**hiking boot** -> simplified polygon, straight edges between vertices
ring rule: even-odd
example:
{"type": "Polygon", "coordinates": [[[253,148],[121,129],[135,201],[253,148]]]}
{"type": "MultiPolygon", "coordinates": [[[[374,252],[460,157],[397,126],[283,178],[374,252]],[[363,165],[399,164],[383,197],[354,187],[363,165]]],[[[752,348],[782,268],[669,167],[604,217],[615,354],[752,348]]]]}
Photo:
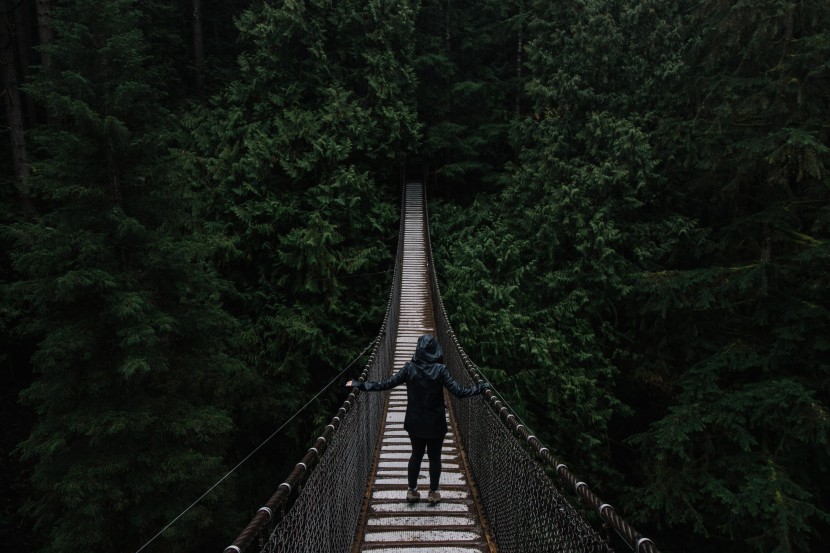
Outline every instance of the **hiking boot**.
{"type": "Polygon", "coordinates": [[[441,496],[439,492],[437,491],[430,491],[428,495],[428,502],[433,505],[438,504],[441,500],[441,496]]]}
{"type": "Polygon", "coordinates": [[[420,494],[417,490],[413,489],[408,489],[407,491],[406,498],[409,503],[415,503],[419,501],[420,499],[420,494]]]}

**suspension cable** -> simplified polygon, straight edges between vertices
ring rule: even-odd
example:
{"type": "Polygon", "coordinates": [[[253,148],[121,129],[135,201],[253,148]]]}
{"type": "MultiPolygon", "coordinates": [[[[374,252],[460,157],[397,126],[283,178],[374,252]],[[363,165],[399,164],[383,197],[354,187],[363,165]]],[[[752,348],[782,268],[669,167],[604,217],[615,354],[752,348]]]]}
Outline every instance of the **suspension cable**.
{"type": "Polygon", "coordinates": [[[272,439],[286,426],[292,421],[333,384],[339,381],[348,370],[377,342],[378,338],[376,337],[344,368],[327,384],[320,390],[307,402],[293,414],[278,428],[245,457],[235,466],[231,469],[198,498],[136,551],[136,553],[139,553],[165,532],[169,528],[210,493],[272,439]]]}

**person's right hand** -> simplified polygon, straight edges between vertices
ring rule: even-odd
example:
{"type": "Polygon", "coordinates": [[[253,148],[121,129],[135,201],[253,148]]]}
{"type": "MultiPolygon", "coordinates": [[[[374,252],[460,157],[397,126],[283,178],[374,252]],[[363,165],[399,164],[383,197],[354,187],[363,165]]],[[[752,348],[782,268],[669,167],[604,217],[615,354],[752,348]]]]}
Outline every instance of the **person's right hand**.
{"type": "Polygon", "coordinates": [[[478,393],[482,393],[487,390],[491,390],[492,389],[492,385],[488,382],[478,383],[478,393]]]}

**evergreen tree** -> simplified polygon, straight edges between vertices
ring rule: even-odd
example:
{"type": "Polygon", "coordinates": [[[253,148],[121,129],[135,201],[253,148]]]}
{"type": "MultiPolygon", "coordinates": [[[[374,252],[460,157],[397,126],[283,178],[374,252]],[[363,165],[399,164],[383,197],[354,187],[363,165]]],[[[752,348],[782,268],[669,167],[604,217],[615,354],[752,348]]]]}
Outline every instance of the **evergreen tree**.
{"type": "Polygon", "coordinates": [[[478,204],[488,222],[453,249],[454,267],[477,276],[460,280],[471,289],[462,293],[468,299],[456,305],[454,291],[447,294],[462,327],[476,330],[470,337],[486,363],[507,368],[502,383],[537,430],[562,458],[578,460],[580,470],[602,486],[613,474],[608,428],[613,415],[625,412],[614,387],[621,367],[632,359],[624,329],[627,313],[618,308],[631,289],[630,276],[652,267],[672,248],[664,237],[691,224],[664,211],[670,198],[659,172],[651,137],[658,125],[661,103],[651,101],[661,87],[675,78],[678,55],[673,47],[672,9],[652,3],[621,3],[598,0],[557,4],[535,3],[527,27],[526,66],[528,115],[515,125],[515,149],[520,152],[511,182],[493,202],[478,204]],[[497,299],[482,309],[482,319],[467,321],[477,310],[470,305],[477,296],[497,299]],[[496,254],[480,251],[480,243],[496,249],[496,254]],[[477,344],[482,333],[488,338],[489,347],[477,344]],[[488,262],[467,266],[470,257],[488,262]]]}
{"type": "MultiPolygon", "coordinates": [[[[216,293],[224,286],[205,262],[208,250],[191,232],[188,195],[175,172],[168,149],[175,139],[169,114],[162,107],[162,86],[149,53],[140,14],[134,1],[115,0],[108,2],[79,1],[52,5],[49,21],[54,37],[43,49],[50,61],[32,79],[28,91],[49,113],[49,123],[34,131],[31,184],[41,215],[35,219],[8,225],[3,234],[12,245],[10,260],[17,277],[3,285],[3,303],[15,309],[15,332],[38,343],[33,359],[37,379],[22,395],[38,416],[33,432],[19,447],[24,457],[34,464],[32,483],[37,493],[26,506],[47,552],[135,550],[223,473],[223,456],[233,425],[227,409],[231,377],[240,375],[240,365],[226,355],[224,344],[235,323],[219,306],[216,293]]],[[[226,526],[228,513],[217,507],[215,496],[183,518],[161,538],[156,551],[179,551],[197,542],[201,531],[209,542],[215,528],[226,526]]]]}
{"type": "Polygon", "coordinates": [[[534,367],[534,371],[508,369],[501,382],[532,420],[547,422],[549,440],[565,459],[574,456],[594,474],[611,460],[628,475],[630,487],[619,486],[634,520],[668,529],[662,542],[726,551],[797,551],[815,548],[826,525],[827,410],[826,301],[827,161],[826,96],[827,12],[825,3],[753,2],[618,3],[597,0],[535,6],[525,67],[532,110],[516,133],[521,153],[512,185],[494,202],[477,199],[475,217],[447,206],[437,211],[433,228],[452,246],[436,248],[447,275],[445,298],[464,341],[489,365],[534,367]],[[606,427],[617,434],[616,440],[649,429],[608,457],[606,427]],[[627,418],[609,419],[620,400],[631,406],[627,418]],[[798,465],[805,457],[815,461],[808,471],[798,465]]]}
{"type": "Polygon", "coordinates": [[[396,175],[402,151],[413,144],[418,128],[407,94],[414,81],[409,64],[413,10],[407,2],[340,3],[334,8],[326,2],[286,3],[280,6],[265,5],[245,13],[239,23],[248,47],[240,59],[242,77],[214,100],[214,107],[195,122],[201,153],[193,156],[195,170],[202,170],[204,191],[211,200],[209,215],[228,237],[221,262],[257,325],[264,325],[257,337],[266,347],[258,364],[271,374],[281,373],[315,358],[329,362],[341,357],[334,342],[338,336],[356,336],[337,319],[369,325],[374,333],[378,313],[363,304],[386,286],[351,278],[361,273],[388,269],[398,190],[389,190],[374,181],[396,175]]]}
{"type": "MultiPolygon", "coordinates": [[[[21,54],[13,74],[42,111],[25,111],[47,122],[26,135],[26,183],[16,191],[10,156],[2,185],[0,284],[1,361],[12,363],[33,347],[35,380],[22,396],[37,421],[18,451],[32,468],[33,497],[26,507],[46,551],[136,549],[223,474],[224,461],[237,461],[374,336],[384,307],[395,235],[398,169],[401,162],[428,164],[444,200],[431,203],[436,259],[451,320],[471,355],[489,369],[500,390],[549,446],[655,539],[665,551],[693,548],[727,552],[817,550],[828,529],[828,268],[828,212],[830,4],[814,0],[535,1],[284,0],[280,2],[39,1],[19,51],[38,33],[41,65],[33,76],[21,54]],[[222,88],[230,75],[238,77],[193,117],[183,117],[192,97],[222,88]],[[192,138],[176,127],[185,118],[192,138]],[[242,42],[230,26],[236,15],[242,42]]],[[[245,516],[241,501],[213,496],[164,534],[155,550],[179,551],[227,540],[245,516]]],[[[232,481],[227,496],[262,497],[329,410],[330,396],[283,440],[282,449],[232,481]]],[[[27,122],[9,112],[18,146],[27,122]]]]}
{"type": "Polygon", "coordinates": [[[706,233],[685,242],[679,266],[644,280],[641,307],[645,333],[652,337],[644,351],[648,358],[664,360],[645,371],[671,406],[666,414],[634,442],[655,453],[645,458],[648,487],[637,503],[647,517],[658,517],[675,527],[685,527],[710,543],[713,551],[816,551],[828,529],[828,389],[827,336],[830,320],[828,289],[828,169],[830,137],[826,123],[830,107],[825,91],[830,75],[826,62],[830,47],[830,6],[825,2],[749,1],[705,1],[697,3],[686,30],[689,42],[688,73],[675,91],[686,95],[665,130],[672,138],[668,152],[678,163],[667,171],[677,185],[683,208],[701,222],[706,233]]]}
{"type": "Polygon", "coordinates": [[[417,159],[429,165],[433,181],[443,187],[480,192],[485,184],[492,188],[505,164],[513,158],[508,142],[508,127],[515,117],[521,91],[520,81],[521,55],[522,34],[528,15],[523,1],[446,1],[427,0],[419,11],[415,66],[419,81],[417,92],[419,117],[424,126],[424,136],[419,148],[417,159]]]}
{"type": "MultiPolygon", "coordinates": [[[[388,184],[397,182],[400,163],[417,138],[418,128],[411,92],[415,83],[411,64],[415,8],[409,1],[358,1],[337,2],[317,1],[264,4],[245,12],[238,22],[244,42],[239,79],[213,100],[213,107],[192,122],[198,142],[191,159],[195,179],[207,204],[203,216],[223,239],[215,260],[234,288],[227,295],[228,305],[244,324],[238,341],[245,360],[272,384],[249,402],[261,408],[248,414],[251,435],[267,435],[275,419],[294,411],[376,334],[385,307],[395,244],[398,190],[388,184]]],[[[290,432],[286,441],[304,447],[320,417],[305,417],[302,431],[290,432]]],[[[282,449],[281,462],[292,463],[292,449],[282,449]]],[[[272,489],[259,489],[250,493],[265,497],[272,489]]]]}

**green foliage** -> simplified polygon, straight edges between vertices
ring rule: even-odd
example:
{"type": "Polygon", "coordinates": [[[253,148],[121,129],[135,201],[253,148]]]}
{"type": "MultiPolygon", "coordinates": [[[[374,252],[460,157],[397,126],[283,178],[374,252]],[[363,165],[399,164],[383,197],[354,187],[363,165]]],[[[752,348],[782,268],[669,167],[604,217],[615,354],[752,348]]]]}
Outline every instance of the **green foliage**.
{"type": "MultiPolygon", "coordinates": [[[[671,41],[669,24],[651,28],[649,19],[657,19],[651,6],[588,2],[578,11],[570,5],[539,5],[527,15],[527,104],[530,114],[513,125],[514,148],[521,153],[502,192],[475,206],[497,220],[492,228],[446,239],[458,245],[448,257],[457,271],[476,275],[463,281],[470,290],[456,296],[455,278],[449,278],[448,303],[462,321],[460,328],[472,332],[464,342],[478,344],[481,335],[494,334],[498,347],[481,351],[483,363],[514,366],[504,384],[527,411],[536,429],[566,459],[579,459],[580,470],[604,480],[611,474],[608,424],[614,414],[626,412],[613,391],[621,360],[631,358],[620,330],[618,304],[632,290],[628,275],[648,268],[664,257],[673,245],[663,241],[668,232],[693,226],[678,216],[663,220],[656,215],[668,200],[649,135],[657,121],[656,106],[641,108],[636,98],[657,87],[672,77],[679,60],[660,49],[647,59],[640,44],[624,37],[639,36],[641,41],[671,41]],[[503,317],[464,325],[467,314],[491,286],[497,286],[505,298],[496,311],[513,313],[512,320],[503,317]],[[498,261],[479,271],[473,259],[483,259],[488,246],[495,248],[498,261]],[[661,67],[665,79],[646,78],[646,68],[661,67]]],[[[493,309],[485,302],[482,311],[493,309]]]]}
{"type": "Polygon", "coordinates": [[[384,283],[354,277],[389,270],[389,242],[397,207],[386,190],[374,182],[417,136],[416,118],[405,93],[414,78],[406,60],[411,53],[405,23],[414,16],[408,3],[341,3],[333,11],[327,2],[298,4],[289,2],[277,7],[268,5],[245,12],[238,24],[250,47],[240,59],[242,77],[214,101],[215,107],[194,122],[199,143],[190,163],[204,176],[201,186],[208,201],[208,217],[224,236],[221,252],[223,270],[233,282],[239,309],[250,317],[250,351],[259,357],[250,361],[264,373],[304,381],[351,356],[342,346],[360,343],[376,330],[384,283]],[[297,371],[304,366],[313,372],[297,371]]]}
{"type": "MultiPolygon", "coordinates": [[[[225,286],[205,263],[210,250],[191,235],[187,199],[167,149],[175,138],[171,131],[134,2],[76,2],[53,7],[55,41],[47,47],[53,63],[35,74],[27,91],[49,112],[49,123],[36,128],[31,184],[40,210],[39,217],[6,225],[3,236],[11,245],[10,259],[16,278],[3,285],[3,304],[11,308],[18,337],[38,343],[32,360],[37,378],[21,395],[38,416],[32,433],[19,447],[24,460],[33,464],[32,484],[36,494],[25,507],[43,541],[43,551],[107,551],[137,548],[224,472],[223,454],[234,426],[228,410],[229,382],[244,369],[227,354],[226,340],[236,325],[218,303],[218,292],[225,286]]],[[[176,530],[165,535],[156,550],[178,551],[200,531],[214,536],[213,528],[238,519],[218,506],[219,494],[183,518],[176,530]]]]}
{"type": "Polygon", "coordinates": [[[470,214],[446,204],[435,212],[436,241],[439,270],[446,276],[445,299],[462,340],[481,363],[502,368],[501,387],[549,445],[595,482],[609,482],[607,464],[624,473],[628,484],[611,489],[626,505],[629,518],[655,532],[664,550],[693,547],[721,551],[802,551],[815,549],[827,524],[827,323],[827,237],[828,173],[827,97],[820,91],[827,84],[828,8],[825,2],[618,2],[586,1],[535,5],[530,18],[525,70],[528,116],[512,128],[517,159],[501,192],[476,198],[470,214]]]}
{"type": "Polygon", "coordinates": [[[507,137],[510,123],[521,108],[521,60],[517,49],[522,43],[527,14],[521,1],[424,1],[418,15],[417,45],[414,63],[419,83],[417,94],[419,116],[424,126],[424,136],[418,151],[417,160],[430,166],[434,182],[460,190],[474,182],[493,185],[506,162],[512,159],[507,137]]]}
{"type": "Polygon", "coordinates": [[[826,468],[828,459],[826,332],[828,328],[827,268],[828,134],[822,118],[830,106],[819,88],[830,76],[822,65],[830,45],[830,9],[825,3],[749,2],[700,2],[688,22],[689,68],[683,84],[689,95],[664,133],[675,137],[666,150],[679,164],[666,170],[682,194],[682,207],[708,226],[703,239],[687,243],[684,263],[690,268],[650,275],[639,290],[646,331],[654,338],[646,350],[649,358],[667,361],[643,367],[644,377],[660,384],[672,405],[666,415],[633,441],[657,453],[648,462],[646,496],[635,504],[645,509],[644,517],[662,513],[667,523],[691,527],[695,533],[721,542],[723,550],[772,551],[805,551],[816,546],[828,521],[826,468]],[[742,539],[742,549],[726,545],[742,539]]]}
{"type": "MultiPolygon", "coordinates": [[[[463,343],[544,442],[667,551],[816,551],[828,529],[828,391],[830,220],[828,205],[830,4],[818,0],[530,1],[360,1],[204,2],[206,90],[222,91],[191,110],[196,93],[191,2],[53,2],[54,43],[40,47],[53,60],[26,81],[43,123],[29,132],[34,215],[21,212],[8,185],[3,190],[0,325],[7,364],[31,348],[36,378],[21,396],[37,420],[18,450],[32,470],[29,512],[46,551],[119,550],[143,543],[264,437],[375,335],[387,295],[397,209],[396,182],[400,163],[425,164],[443,200],[432,202],[435,253],[445,302],[463,343]]],[[[275,471],[291,464],[334,400],[332,395],[243,473],[167,531],[155,550],[197,549],[220,542],[241,525],[247,498],[270,494],[275,471]]]]}
{"type": "MultiPolygon", "coordinates": [[[[417,140],[419,129],[410,90],[415,86],[411,63],[415,9],[410,2],[314,2],[265,4],[244,12],[238,23],[245,46],[240,62],[240,78],[212,100],[212,105],[190,120],[196,143],[184,156],[201,199],[206,231],[217,244],[214,262],[233,286],[222,298],[242,324],[236,343],[241,358],[269,383],[241,407],[242,423],[250,434],[237,436],[240,451],[250,447],[254,436],[267,436],[275,423],[295,411],[376,335],[388,295],[395,236],[398,190],[383,184],[396,182],[399,163],[417,140]]],[[[288,466],[306,445],[321,416],[310,412],[286,437],[278,461],[288,466]]],[[[265,459],[251,470],[251,497],[266,497],[272,492],[273,460],[265,459]]],[[[334,403],[334,395],[323,399],[321,413],[334,403]]]]}

